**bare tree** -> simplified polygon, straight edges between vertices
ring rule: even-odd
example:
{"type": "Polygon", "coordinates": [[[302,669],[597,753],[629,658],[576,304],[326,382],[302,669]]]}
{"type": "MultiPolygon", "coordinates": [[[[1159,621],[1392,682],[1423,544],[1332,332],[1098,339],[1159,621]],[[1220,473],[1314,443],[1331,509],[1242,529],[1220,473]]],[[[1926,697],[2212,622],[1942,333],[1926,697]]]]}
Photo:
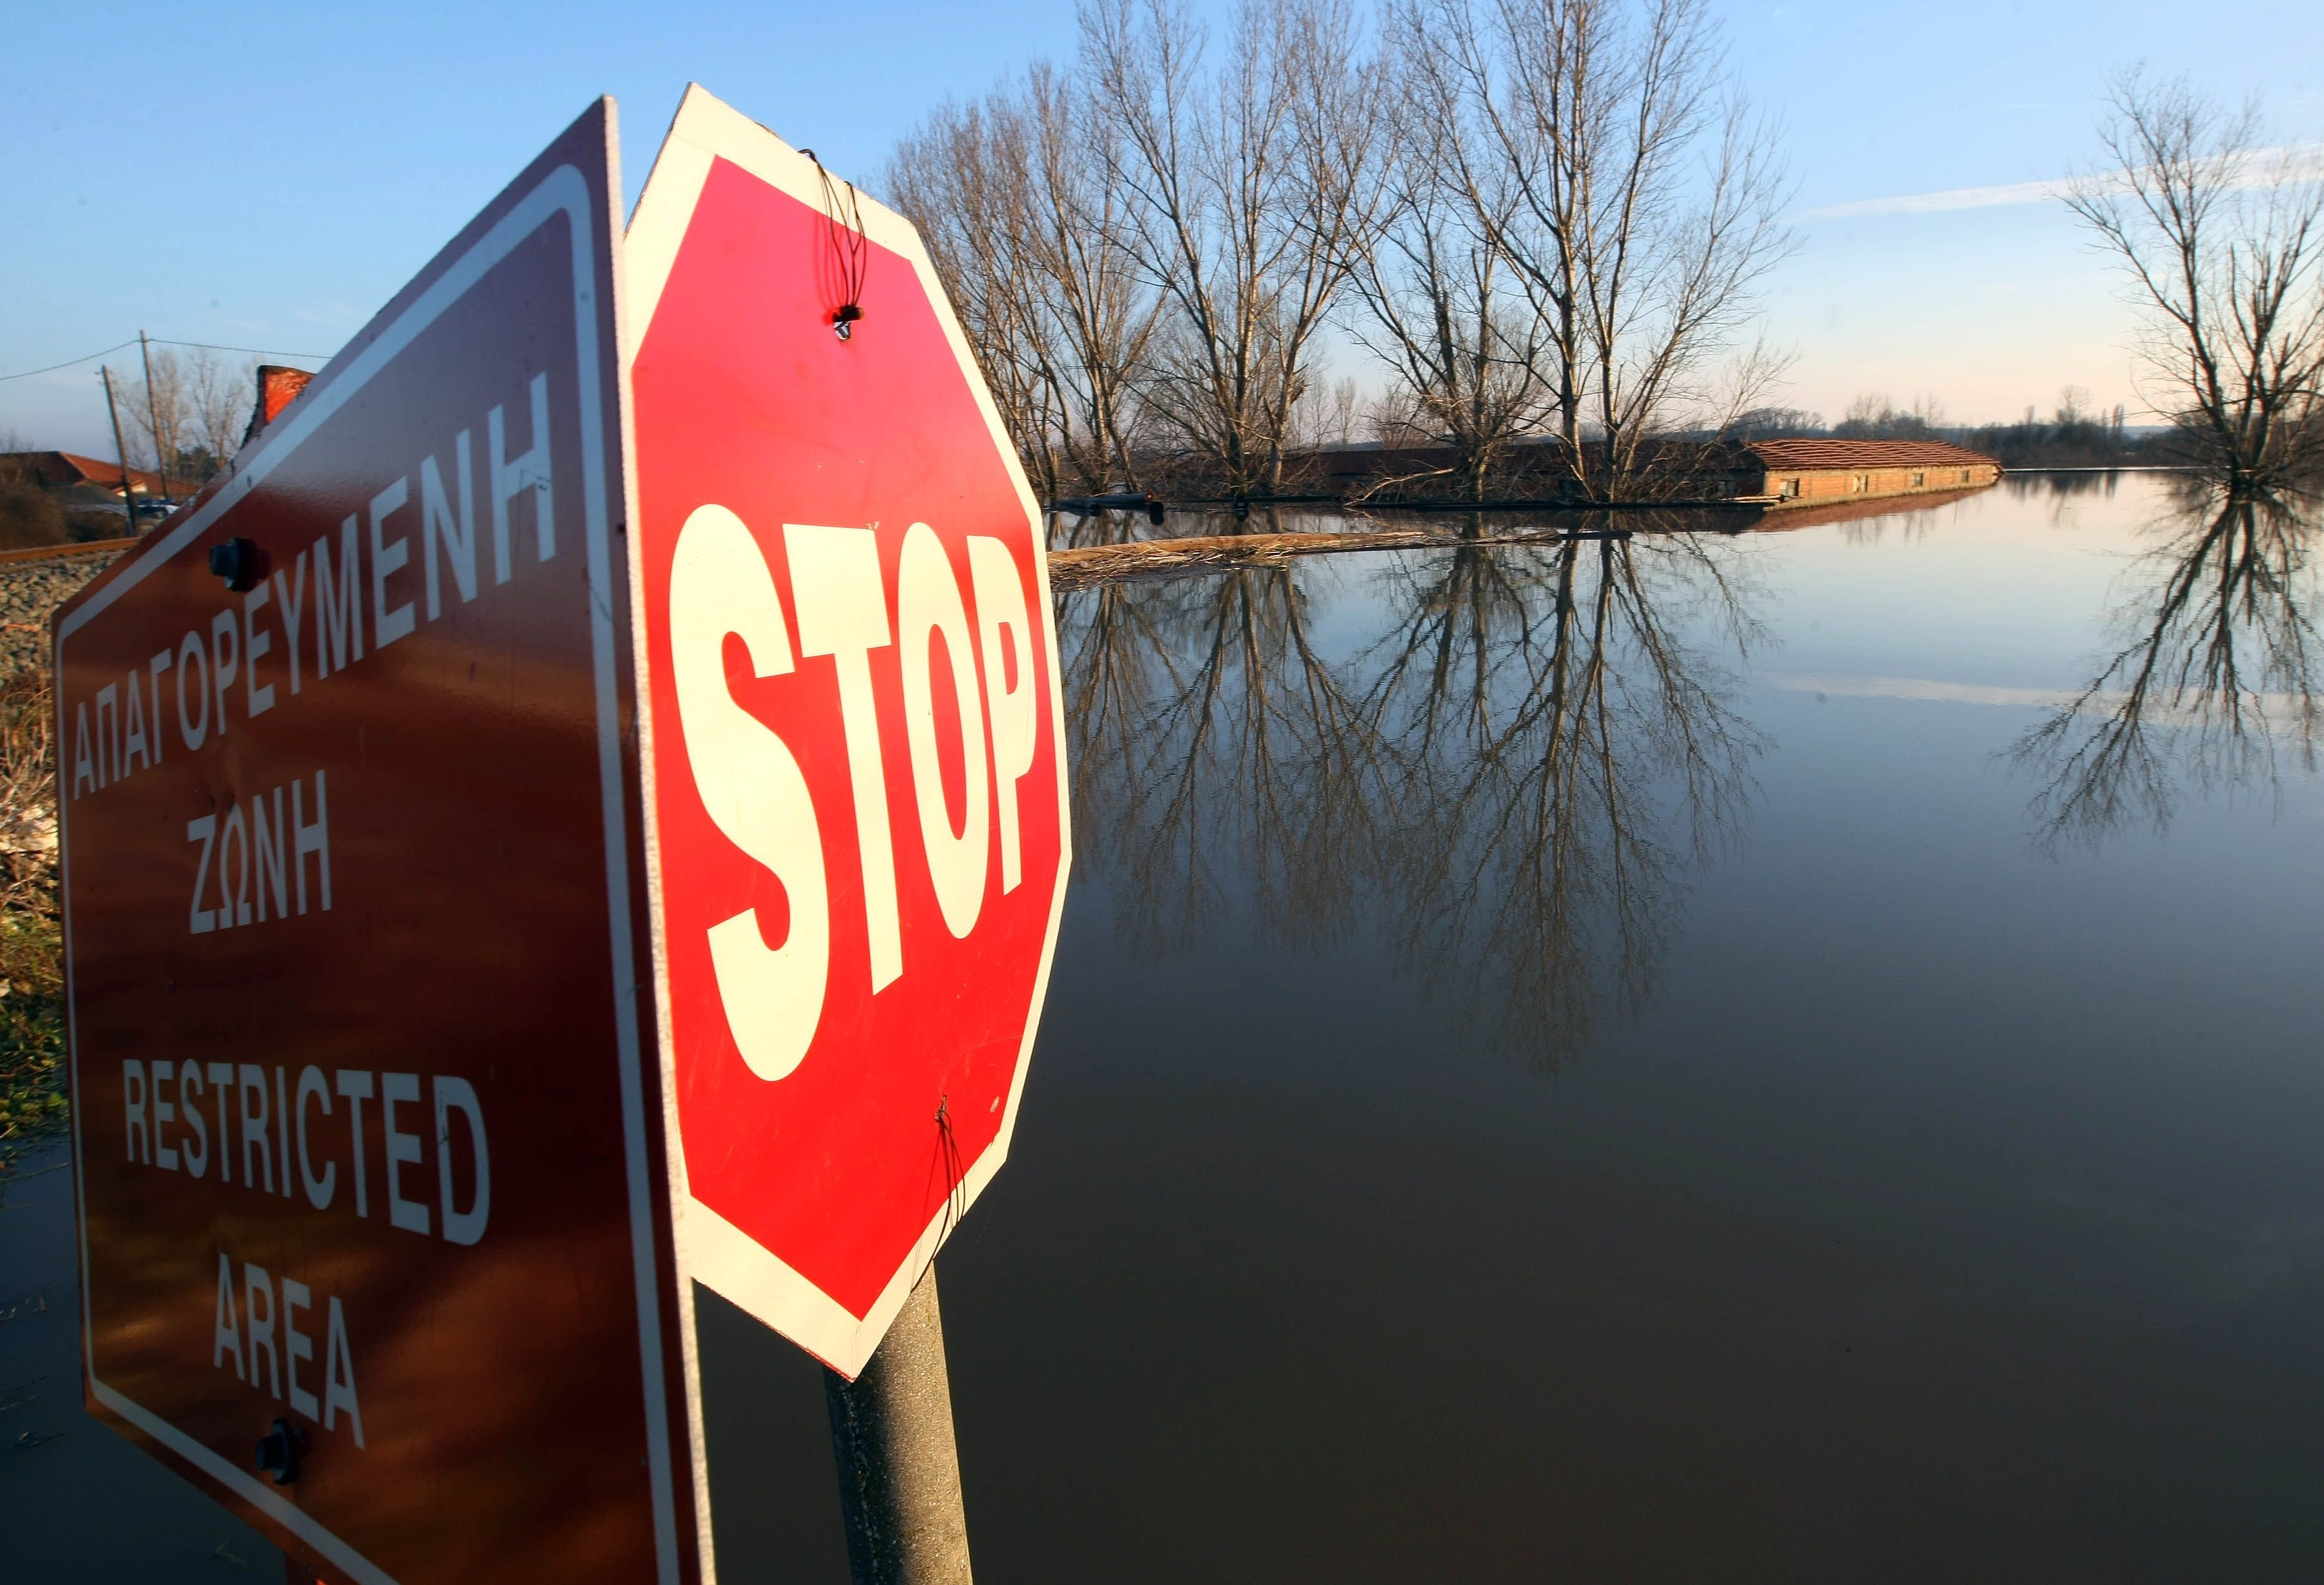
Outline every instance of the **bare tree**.
{"type": "Polygon", "coordinates": [[[1137,382],[1154,331],[1157,301],[1125,244],[1124,195],[1111,180],[1106,146],[1112,124],[1086,109],[1077,86],[1038,61],[1019,83],[1004,85],[972,106],[945,106],[902,143],[888,170],[887,185],[926,238],[1037,487],[1053,498],[1067,485],[1099,489],[1136,482],[1137,382]]]}
{"type": "Polygon", "coordinates": [[[1353,262],[1368,245],[1380,191],[1377,177],[1387,119],[1377,64],[1348,0],[1245,0],[1219,66],[1206,64],[1207,32],[1179,0],[1086,0],[1081,14],[1084,72],[1094,100],[1114,126],[1108,148],[1115,179],[1132,199],[1126,235],[1147,276],[1172,309],[1155,352],[1152,404],[1156,420],[1234,492],[1270,493],[1279,484],[1290,415],[1305,388],[1313,347],[1353,262]]]}
{"type": "Polygon", "coordinates": [[[1451,449],[1453,487],[1471,500],[1483,499],[1489,476],[1514,441],[1540,426],[1552,411],[1553,386],[1545,376],[1545,322],[1532,311],[1505,253],[1519,203],[1518,186],[1492,152],[1422,14],[1409,8],[1393,16],[1390,45],[1396,132],[1386,163],[1384,215],[1373,245],[1360,253],[1351,277],[1351,296],[1360,309],[1351,332],[1391,373],[1398,428],[1451,449]]]}
{"type": "Polygon", "coordinates": [[[1434,46],[1429,65],[1487,139],[1514,200],[1493,225],[1534,314],[1567,467],[1591,495],[1636,494],[1656,469],[1655,436],[1683,419],[1700,426],[1755,406],[1779,362],[1754,354],[1729,358],[1757,309],[1763,277],[1794,245],[1778,216],[1788,189],[1771,124],[1753,115],[1729,72],[1717,29],[1700,0],[1406,0],[1405,32],[1434,46]]]}
{"type": "Polygon", "coordinates": [[[183,473],[182,454],[194,426],[193,404],[188,369],[175,352],[165,347],[150,354],[151,379],[124,382],[118,397],[122,417],[143,456],[133,456],[133,465],[141,460],[162,476],[165,488],[172,488],[183,473]]]}
{"type": "Polygon", "coordinates": [[[197,349],[186,368],[188,436],[208,458],[208,472],[223,466],[237,451],[256,396],[255,360],[229,363],[210,348],[197,349]]]}
{"type": "Polygon", "coordinates": [[[1145,281],[1128,242],[1128,194],[1116,180],[1116,124],[1089,108],[1080,85],[1041,63],[1028,73],[1024,90],[1033,179],[1027,246],[1049,292],[1047,301],[1067,355],[1063,378],[1072,396],[1073,422],[1065,440],[1081,481],[1095,488],[1139,482],[1131,439],[1138,422],[1138,391],[1159,317],[1159,298],[1145,281]]]}
{"type": "Polygon", "coordinates": [[[976,103],[941,109],[899,147],[888,178],[898,206],[919,222],[1038,488],[1150,484],[1174,456],[1234,494],[1279,493],[1286,448],[1346,434],[1354,415],[1337,392],[1318,389],[1317,343],[1334,311],[1389,377],[1370,416],[1382,438],[1451,447],[1457,489],[1474,500],[1518,440],[1548,432],[1563,443],[1543,452],[1583,496],[1638,498],[1686,462],[1656,443],[1673,430],[1717,431],[1759,405],[1782,361],[1745,342],[1764,274],[1791,246],[1776,215],[1785,189],[1770,128],[1743,104],[1702,0],[1389,0],[1379,52],[1348,0],[1244,0],[1218,51],[1185,0],[1082,0],[1080,60],[1069,74],[1041,66],[976,103]]]}
{"type": "Polygon", "coordinates": [[[943,106],[900,143],[884,178],[891,200],[918,227],[1033,486],[1047,498],[1059,494],[1065,466],[1060,439],[1065,409],[1058,357],[1050,345],[1027,248],[1029,172],[1022,112],[1004,88],[977,104],[943,106]]]}
{"type": "Polygon", "coordinates": [[[2135,69],[2115,78],[2107,96],[2099,137],[2115,168],[2075,182],[2065,201],[2122,268],[2144,320],[2141,349],[2156,388],[2153,405],[2173,415],[2205,460],[2230,484],[2267,487],[2324,462],[2324,424],[2319,418],[2319,376],[2324,376],[2324,284],[2317,255],[2324,244],[2324,185],[2302,150],[2263,150],[2257,106],[2229,108],[2181,78],[2159,82],[2135,69]]]}
{"type": "MultiPolygon", "coordinates": [[[[1846,438],[1927,438],[1942,437],[1947,428],[1942,404],[1932,395],[1916,396],[1910,410],[1897,408],[1887,393],[1859,393],[1850,401],[1840,422],[1833,427],[1833,435],[1846,438]]],[[[2061,401],[2071,401],[2075,398],[2061,392],[2061,401]]],[[[2080,400],[2089,400],[2085,390],[2080,400]]]]}
{"type": "Polygon", "coordinates": [[[1345,445],[1354,439],[1365,422],[1365,406],[1361,386],[1354,377],[1344,377],[1327,382],[1317,381],[1309,382],[1294,406],[1286,433],[1287,447],[1307,449],[1345,445]]]}

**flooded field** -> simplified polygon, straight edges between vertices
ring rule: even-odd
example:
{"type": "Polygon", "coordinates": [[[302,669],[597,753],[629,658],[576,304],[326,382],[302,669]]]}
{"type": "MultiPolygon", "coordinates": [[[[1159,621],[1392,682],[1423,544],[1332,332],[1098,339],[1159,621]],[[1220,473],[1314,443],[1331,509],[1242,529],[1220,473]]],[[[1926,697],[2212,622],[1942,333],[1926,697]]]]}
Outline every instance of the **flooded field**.
{"type": "MultiPolygon", "coordinates": [[[[1088,589],[1061,600],[1078,856],[1013,1159],[939,1261],[975,1562],[993,1580],[2278,1580],[2324,1556],[2324,791],[2303,750],[2315,709],[2308,530],[2279,520],[2190,513],[2163,478],[2030,476],[1936,508],[1754,533],[1323,557],[1270,568],[1088,589]]],[[[140,1578],[266,1578],[264,1548],[134,1458],[72,1415],[68,1174],[0,1189],[6,1270],[50,1308],[0,1328],[0,1514],[44,1559],[139,1545],[140,1578]]],[[[820,1384],[804,1355],[705,1301],[715,1502],[727,1579],[844,1580],[820,1384]]]]}

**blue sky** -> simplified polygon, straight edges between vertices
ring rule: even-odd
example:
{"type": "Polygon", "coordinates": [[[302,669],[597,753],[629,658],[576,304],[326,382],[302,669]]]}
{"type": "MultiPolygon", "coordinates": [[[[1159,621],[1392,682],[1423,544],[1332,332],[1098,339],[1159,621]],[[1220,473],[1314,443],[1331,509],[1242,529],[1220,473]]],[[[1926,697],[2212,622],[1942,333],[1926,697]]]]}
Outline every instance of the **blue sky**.
{"type": "MultiPolygon", "coordinates": [[[[621,101],[625,182],[632,200],[685,83],[695,78],[841,170],[872,178],[896,136],[944,97],[973,94],[1032,57],[1072,51],[1071,0],[986,0],[976,6],[667,5],[134,5],[84,0],[11,15],[10,88],[0,108],[0,376],[87,353],[146,329],[160,336],[328,354],[595,94],[621,101]]],[[[2090,162],[2093,98],[2108,69],[2144,60],[2232,94],[2259,92],[2283,142],[2324,136],[2324,5],[2268,3],[2239,6],[2235,28],[2192,27],[2181,4],[1981,4],[1940,7],[1798,2],[1720,5],[1737,67],[1786,127],[1802,245],[1769,294],[1768,338],[1797,355],[1785,400],[1835,416],[1858,391],[1935,397],[1955,419],[1980,420],[2051,406],[2069,382],[2135,406],[2125,313],[2112,282],[2055,205],[2035,201],[1932,213],[1817,214],[1873,199],[2054,179],[2090,162]]],[[[94,364],[0,383],[0,436],[110,455],[94,364]]]]}

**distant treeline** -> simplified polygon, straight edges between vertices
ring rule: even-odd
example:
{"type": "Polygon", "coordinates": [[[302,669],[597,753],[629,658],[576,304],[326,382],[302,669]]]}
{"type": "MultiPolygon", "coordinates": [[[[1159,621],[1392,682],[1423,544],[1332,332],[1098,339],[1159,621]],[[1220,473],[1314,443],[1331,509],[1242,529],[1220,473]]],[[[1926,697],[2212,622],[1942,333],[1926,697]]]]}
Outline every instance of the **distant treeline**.
{"type": "Polygon", "coordinates": [[[2180,426],[2169,424],[2127,425],[2126,410],[2118,404],[2110,411],[2093,410],[2089,393],[2080,387],[2067,387],[2046,419],[2029,403],[2021,419],[2011,422],[1967,425],[1948,422],[1940,404],[1925,397],[1901,410],[1885,394],[1859,394],[1839,422],[1828,424],[1821,413],[1789,408],[1764,407],[1740,416],[1731,434],[1743,440],[1788,436],[1942,440],[1990,456],[2009,468],[2181,465],[2190,460],[2190,449],[2180,426]]]}

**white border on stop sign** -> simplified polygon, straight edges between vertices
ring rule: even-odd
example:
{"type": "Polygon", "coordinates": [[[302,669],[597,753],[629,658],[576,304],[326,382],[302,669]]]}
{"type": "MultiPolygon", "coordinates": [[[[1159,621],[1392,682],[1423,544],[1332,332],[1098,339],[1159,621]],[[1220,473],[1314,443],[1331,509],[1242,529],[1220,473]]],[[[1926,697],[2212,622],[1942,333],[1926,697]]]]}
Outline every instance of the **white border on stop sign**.
{"type": "MultiPolygon", "coordinates": [[[[687,1379],[697,1449],[700,1445],[700,1387],[689,1280],[699,1280],[851,1378],[861,1370],[938,1247],[946,1214],[940,1209],[862,1321],[690,1193],[679,1129],[657,810],[650,780],[645,789],[647,871],[657,976],[669,1171],[673,1179],[687,1379]]],[[[771,133],[697,86],[690,84],[650,172],[623,238],[622,369],[625,386],[715,160],[724,160],[816,212],[835,219],[820,167],[771,133]]],[[[1050,702],[1058,781],[1060,863],[1024,1036],[999,1132],[965,1176],[966,1203],[972,1203],[1007,1158],[1058,935],[1071,852],[1061,685],[1042,513],[927,251],[908,221],[860,193],[849,216],[869,240],[911,262],[966,380],[1020,503],[1032,541],[1043,638],[1051,679],[1050,702]]],[[[650,778],[655,765],[641,537],[631,535],[630,546],[642,762],[650,778]]],[[[627,475],[634,492],[637,477],[633,456],[627,475]]]]}

